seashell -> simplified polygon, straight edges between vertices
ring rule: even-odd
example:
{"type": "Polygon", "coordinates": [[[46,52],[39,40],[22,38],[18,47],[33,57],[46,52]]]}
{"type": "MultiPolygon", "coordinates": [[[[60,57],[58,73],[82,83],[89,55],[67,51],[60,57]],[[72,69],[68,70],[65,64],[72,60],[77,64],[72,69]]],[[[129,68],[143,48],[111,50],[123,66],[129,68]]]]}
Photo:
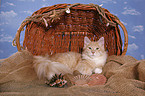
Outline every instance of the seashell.
{"type": "Polygon", "coordinates": [[[106,24],[107,28],[110,24],[108,23],[106,24]]]}
{"type": "Polygon", "coordinates": [[[68,8],[66,11],[66,13],[70,14],[68,13],[70,13],[70,9],[68,8]]]}
{"type": "Polygon", "coordinates": [[[105,76],[101,74],[92,74],[90,77],[91,79],[88,84],[89,86],[100,85],[104,85],[105,84],[107,80],[105,76]]]}
{"type": "Polygon", "coordinates": [[[104,5],[102,4],[98,6],[102,7],[104,5]]]}
{"type": "Polygon", "coordinates": [[[88,84],[91,79],[88,75],[77,75],[79,76],[75,76],[72,78],[71,79],[72,84],[77,85],[88,85],[88,84]]]}

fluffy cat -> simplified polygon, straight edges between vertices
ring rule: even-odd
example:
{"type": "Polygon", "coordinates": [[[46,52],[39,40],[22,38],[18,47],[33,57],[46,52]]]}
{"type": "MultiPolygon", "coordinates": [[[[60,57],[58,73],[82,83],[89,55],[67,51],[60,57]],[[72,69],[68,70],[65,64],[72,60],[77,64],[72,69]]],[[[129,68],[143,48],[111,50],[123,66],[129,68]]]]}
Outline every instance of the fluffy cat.
{"type": "Polygon", "coordinates": [[[102,37],[97,41],[90,41],[88,37],[85,37],[84,40],[84,45],[82,54],[76,52],[72,52],[58,53],[51,56],[34,56],[34,68],[39,78],[43,77],[48,79],[49,80],[56,74],[64,74],[68,73],[72,74],[73,72],[73,71],[77,70],[81,73],[83,74],[90,75],[94,72],[95,73],[100,73],[102,72],[102,68],[104,65],[106,61],[107,57],[107,53],[104,48],[104,37],[102,37]]]}

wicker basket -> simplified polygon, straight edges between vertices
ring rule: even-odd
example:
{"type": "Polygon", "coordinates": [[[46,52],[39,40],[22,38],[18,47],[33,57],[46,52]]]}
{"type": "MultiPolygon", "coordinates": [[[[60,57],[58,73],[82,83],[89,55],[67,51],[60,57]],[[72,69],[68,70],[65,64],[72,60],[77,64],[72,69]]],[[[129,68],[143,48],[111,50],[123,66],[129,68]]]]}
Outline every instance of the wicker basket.
{"type": "Polygon", "coordinates": [[[128,44],[128,35],[126,29],[116,16],[112,15],[108,10],[94,4],[81,4],[77,3],[75,4],[59,4],[47,7],[42,8],[34,13],[23,21],[16,34],[16,36],[13,42],[13,45],[17,46],[18,51],[22,51],[20,50],[27,48],[34,55],[42,55],[47,54],[45,53],[51,54],[70,51],[81,52],[83,47],[83,44],[84,36],[88,36],[90,39],[95,41],[99,39],[102,35],[105,39],[105,47],[108,52],[108,55],[125,55],[127,50],[128,44]],[[20,34],[23,29],[26,25],[25,32],[25,37],[23,43],[23,48],[20,44],[20,34]],[[123,30],[125,39],[124,42],[124,48],[122,48],[123,46],[119,28],[118,25],[120,25],[123,30]]]}

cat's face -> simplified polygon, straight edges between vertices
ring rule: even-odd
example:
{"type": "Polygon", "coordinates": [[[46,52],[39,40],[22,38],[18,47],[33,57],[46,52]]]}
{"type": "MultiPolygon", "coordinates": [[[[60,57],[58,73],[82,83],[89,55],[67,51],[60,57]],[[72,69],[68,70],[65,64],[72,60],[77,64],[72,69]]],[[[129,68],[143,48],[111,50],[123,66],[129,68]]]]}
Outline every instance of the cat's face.
{"type": "Polygon", "coordinates": [[[88,57],[93,57],[102,56],[100,55],[104,54],[105,51],[104,46],[104,37],[102,37],[97,41],[93,42],[95,41],[90,41],[88,37],[85,37],[84,40],[84,49],[83,54],[90,56],[88,57]]]}

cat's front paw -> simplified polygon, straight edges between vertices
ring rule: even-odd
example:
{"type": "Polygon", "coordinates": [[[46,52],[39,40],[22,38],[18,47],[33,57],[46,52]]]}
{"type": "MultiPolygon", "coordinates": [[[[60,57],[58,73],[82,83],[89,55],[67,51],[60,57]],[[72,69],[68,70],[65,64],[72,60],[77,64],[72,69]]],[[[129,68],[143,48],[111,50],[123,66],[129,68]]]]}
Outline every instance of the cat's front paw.
{"type": "Polygon", "coordinates": [[[94,71],[94,72],[99,74],[102,73],[102,69],[98,68],[97,67],[94,71]]]}

